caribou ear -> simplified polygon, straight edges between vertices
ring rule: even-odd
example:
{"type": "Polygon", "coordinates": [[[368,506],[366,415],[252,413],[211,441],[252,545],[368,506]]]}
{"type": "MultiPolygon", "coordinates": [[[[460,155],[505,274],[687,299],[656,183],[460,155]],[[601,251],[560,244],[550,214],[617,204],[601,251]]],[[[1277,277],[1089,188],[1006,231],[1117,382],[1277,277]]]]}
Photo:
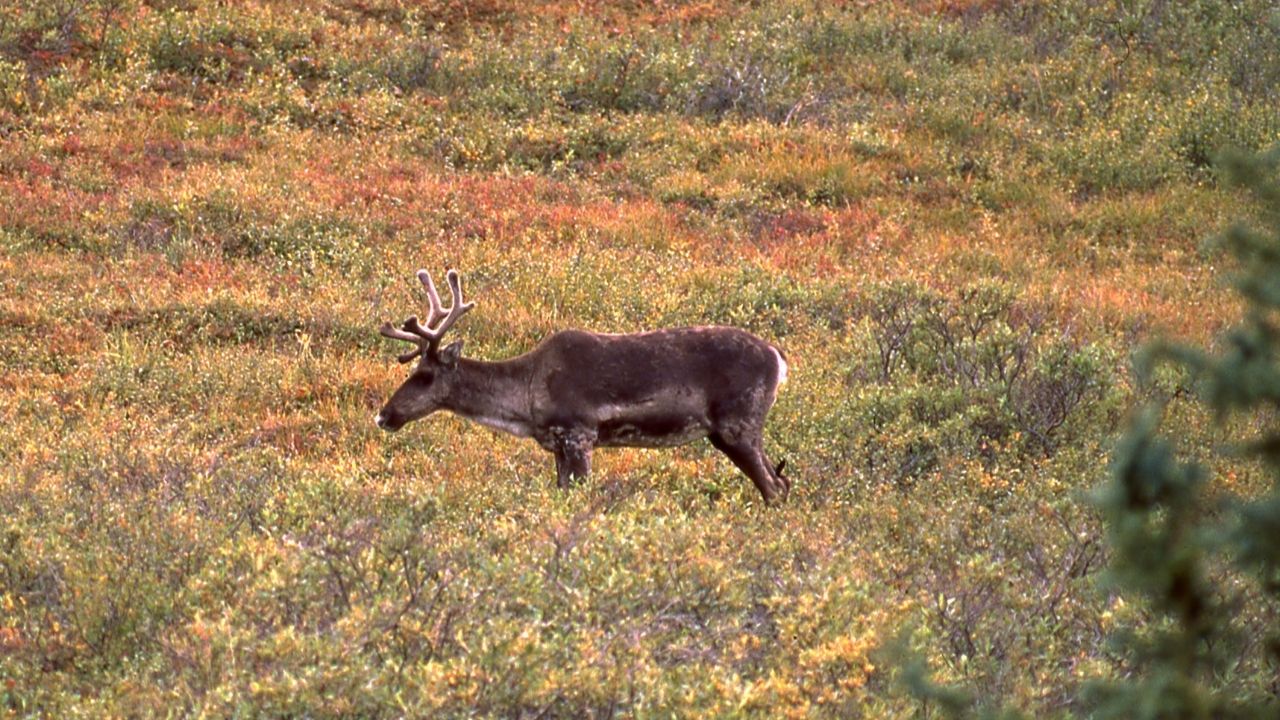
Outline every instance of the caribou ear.
{"type": "Polygon", "coordinates": [[[438,352],[438,356],[440,361],[443,365],[453,367],[461,356],[463,345],[463,341],[459,340],[450,344],[438,352]]]}

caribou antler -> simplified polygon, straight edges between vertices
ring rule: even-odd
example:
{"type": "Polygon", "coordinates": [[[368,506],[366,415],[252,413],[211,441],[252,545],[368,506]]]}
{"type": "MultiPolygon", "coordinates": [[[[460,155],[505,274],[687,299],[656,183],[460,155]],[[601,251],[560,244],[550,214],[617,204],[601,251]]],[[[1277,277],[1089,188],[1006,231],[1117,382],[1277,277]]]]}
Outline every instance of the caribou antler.
{"type": "Polygon", "coordinates": [[[426,288],[429,304],[429,315],[424,326],[416,316],[410,316],[398,329],[390,323],[384,323],[380,329],[380,335],[390,338],[415,343],[417,348],[397,356],[400,363],[405,363],[426,352],[432,351],[437,348],[443,335],[464,314],[475,306],[475,302],[464,302],[460,278],[456,270],[451,269],[447,272],[446,279],[450,288],[452,304],[448,310],[444,309],[429,273],[424,269],[419,269],[416,275],[426,288]]]}

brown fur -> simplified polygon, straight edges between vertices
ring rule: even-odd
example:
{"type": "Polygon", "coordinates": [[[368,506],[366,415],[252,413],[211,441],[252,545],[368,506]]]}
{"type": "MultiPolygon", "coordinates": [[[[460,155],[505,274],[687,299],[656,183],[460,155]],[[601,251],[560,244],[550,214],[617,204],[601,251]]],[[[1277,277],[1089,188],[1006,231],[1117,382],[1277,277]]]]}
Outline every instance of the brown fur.
{"type": "Polygon", "coordinates": [[[498,363],[459,358],[461,343],[424,353],[414,373],[390,399],[379,415],[379,425],[391,431],[437,410],[447,410],[513,434],[530,437],[555,455],[560,486],[589,474],[592,451],[598,446],[670,447],[706,437],[752,479],[766,501],[785,499],[790,483],[766,458],[762,449],[764,421],[776,397],[782,354],[760,338],[735,328],[711,326],[617,335],[572,330],[555,333],[529,353],[498,363]]]}
{"type": "Polygon", "coordinates": [[[785,372],[785,361],[780,351],[750,333],[732,327],[706,326],[617,335],[571,330],[555,333],[529,353],[499,363],[462,359],[462,342],[439,348],[444,333],[475,304],[464,301],[459,273],[450,269],[446,275],[453,303],[446,311],[426,270],[416,273],[428,295],[430,310],[425,326],[412,316],[398,328],[385,323],[379,331],[386,337],[413,343],[417,348],[400,356],[401,363],[421,357],[412,375],[397,389],[376,418],[377,426],[392,432],[437,410],[448,410],[499,430],[533,439],[554,455],[561,488],[590,473],[592,452],[596,446],[666,447],[706,437],[753,481],[767,503],[786,498],[791,482],[782,474],[783,462],[773,467],[763,453],[763,426],[785,372]]]}

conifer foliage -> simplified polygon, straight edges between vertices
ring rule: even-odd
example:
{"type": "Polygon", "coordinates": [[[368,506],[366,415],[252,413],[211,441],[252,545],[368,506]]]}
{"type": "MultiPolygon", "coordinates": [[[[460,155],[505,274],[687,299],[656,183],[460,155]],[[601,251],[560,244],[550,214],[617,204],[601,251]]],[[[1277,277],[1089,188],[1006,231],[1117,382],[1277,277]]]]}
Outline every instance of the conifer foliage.
{"type": "Polygon", "coordinates": [[[1120,638],[1132,670],[1127,680],[1108,685],[1098,693],[1097,716],[1121,718],[1275,717],[1280,682],[1250,690],[1229,686],[1230,667],[1242,661],[1242,654],[1262,653],[1261,664],[1280,669],[1280,630],[1273,621],[1268,638],[1248,638],[1233,630],[1233,604],[1240,593],[1259,593],[1272,618],[1280,601],[1280,385],[1280,185],[1277,181],[1280,150],[1259,156],[1229,155],[1222,162],[1228,178],[1251,194],[1259,206],[1255,222],[1236,224],[1221,239],[1237,264],[1230,283],[1243,300],[1244,316],[1210,351],[1181,345],[1154,345],[1139,361],[1140,374],[1148,379],[1161,362],[1183,367],[1196,379],[1203,402],[1213,411],[1228,439],[1223,450],[1234,464],[1254,464],[1273,479],[1270,492],[1261,497],[1234,500],[1217,507],[1210,501],[1212,476],[1206,464],[1182,459],[1172,439],[1162,434],[1157,409],[1149,409],[1140,415],[1117,447],[1112,478],[1099,497],[1113,548],[1112,577],[1127,596],[1142,597],[1152,612],[1148,627],[1120,638]],[[1226,557],[1248,581],[1239,585],[1220,582],[1214,556],[1226,557]]]}

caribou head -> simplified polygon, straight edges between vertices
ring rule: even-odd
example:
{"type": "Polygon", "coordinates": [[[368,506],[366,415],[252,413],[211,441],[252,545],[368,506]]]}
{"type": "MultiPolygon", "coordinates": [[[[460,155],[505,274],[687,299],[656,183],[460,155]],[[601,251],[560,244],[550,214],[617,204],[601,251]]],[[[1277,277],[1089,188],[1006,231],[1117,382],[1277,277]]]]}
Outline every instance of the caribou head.
{"type": "Polygon", "coordinates": [[[409,316],[398,329],[389,322],[381,325],[380,332],[385,337],[413,343],[416,347],[397,356],[402,365],[418,358],[418,363],[411,375],[393,394],[375,418],[376,425],[385,430],[394,431],[441,408],[452,391],[463,344],[460,339],[440,349],[441,339],[454,323],[475,306],[475,302],[464,302],[460,278],[456,270],[449,270],[445,276],[451,292],[452,305],[445,310],[429,273],[419,269],[417,276],[426,289],[429,305],[429,314],[424,325],[416,316],[409,316]]]}

